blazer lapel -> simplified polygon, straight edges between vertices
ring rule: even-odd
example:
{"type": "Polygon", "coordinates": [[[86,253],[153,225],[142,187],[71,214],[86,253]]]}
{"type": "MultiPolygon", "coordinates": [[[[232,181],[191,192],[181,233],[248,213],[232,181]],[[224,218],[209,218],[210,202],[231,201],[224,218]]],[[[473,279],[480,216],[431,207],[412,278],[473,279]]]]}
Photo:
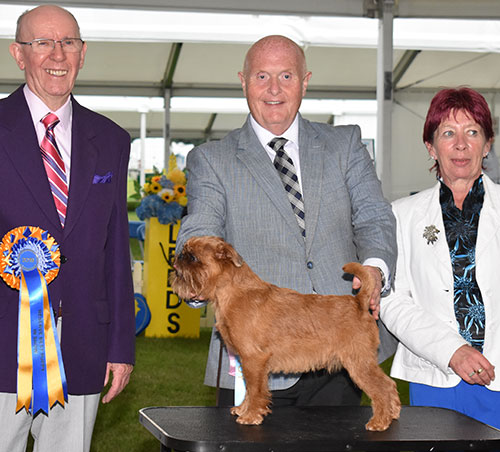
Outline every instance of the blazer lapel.
{"type": "Polygon", "coordinates": [[[476,247],[476,259],[487,251],[491,251],[491,243],[494,236],[498,233],[500,226],[500,186],[495,184],[483,173],[483,180],[485,188],[485,195],[483,207],[480,214],[476,247]]]}
{"type": "Polygon", "coordinates": [[[422,237],[423,246],[430,246],[437,260],[439,260],[443,266],[451,271],[451,264],[449,251],[439,198],[440,190],[440,183],[438,182],[429,194],[429,198],[423,201],[419,206],[420,213],[418,216],[421,220],[416,223],[416,230],[422,237]],[[424,237],[424,233],[434,227],[439,231],[434,233],[437,239],[433,244],[424,237]]]}
{"type": "Polygon", "coordinates": [[[322,191],[324,160],[324,144],[318,140],[317,135],[313,129],[299,116],[299,150],[303,196],[305,209],[306,241],[307,251],[309,251],[312,244],[318,220],[320,205],[320,195],[322,191]]]}
{"type": "Polygon", "coordinates": [[[301,244],[305,243],[287,196],[279,176],[264,148],[262,146],[252,128],[248,118],[242,130],[238,144],[237,157],[246,167],[258,184],[263,190],[275,206],[277,210],[283,217],[286,223],[293,229],[294,235],[301,244]]]}
{"type": "Polygon", "coordinates": [[[72,98],[73,107],[72,130],[71,167],[70,183],[68,201],[67,216],[64,231],[65,237],[69,234],[80,216],[91,186],[97,163],[98,151],[94,145],[92,140],[95,135],[91,125],[91,118],[88,118],[84,109],[72,98]]]}
{"type": "Polygon", "coordinates": [[[33,126],[32,119],[21,87],[17,90],[7,99],[12,105],[7,109],[10,113],[8,117],[0,118],[1,122],[10,130],[10,134],[6,139],[3,146],[18,174],[19,179],[23,181],[30,191],[44,213],[56,229],[61,230],[61,226],[42,159],[35,130],[33,126]]]}

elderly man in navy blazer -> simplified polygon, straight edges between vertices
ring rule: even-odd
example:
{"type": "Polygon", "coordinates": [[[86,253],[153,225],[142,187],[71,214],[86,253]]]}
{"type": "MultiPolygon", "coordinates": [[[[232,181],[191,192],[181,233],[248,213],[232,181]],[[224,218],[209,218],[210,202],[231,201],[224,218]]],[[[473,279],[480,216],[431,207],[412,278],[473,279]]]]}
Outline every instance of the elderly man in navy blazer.
{"type": "MultiPolygon", "coordinates": [[[[255,43],[247,53],[243,70],[239,75],[251,113],[243,127],[232,132],[220,141],[207,143],[191,151],[187,156],[188,180],[188,215],[182,220],[176,251],[181,252],[184,243],[191,236],[212,235],[219,236],[231,243],[255,272],[266,281],[304,293],[347,294],[360,284],[357,279],[352,284],[343,277],[342,266],[349,261],[359,261],[368,266],[378,282],[370,304],[374,315],[378,319],[380,290],[387,289],[396,259],[395,222],[390,206],[384,198],[371,160],[362,142],[358,126],[334,126],[306,121],[298,111],[312,73],[307,71],[304,51],[291,40],[282,36],[268,36],[255,43]]],[[[360,404],[360,393],[344,371],[330,375],[323,370],[300,375],[271,375],[272,405],[325,405],[360,404]]],[[[233,404],[234,378],[226,349],[220,347],[219,337],[214,330],[210,348],[205,383],[214,386],[221,385],[219,405],[233,404]],[[223,357],[219,363],[220,349],[223,357]]],[[[381,337],[380,360],[387,358],[395,351],[395,341],[380,323],[381,337]]]]}
{"type": "Polygon", "coordinates": [[[31,333],[18,329],[19,293],[0,280],[0,399],[1,451],[24,451],[30,429],[39,451],[88,451],[101,392],[109,380],[112,385],[102,401],[107,404],[128,384],[134,361],[134,306],[129,254],[126,185],[130,140],[126,132],[111,121],[79,105],[71,95],[77,74],[83,65],[86,51],[76,20],[68,11],[53,5],[44,5],[27,12],[19,18],[15,41],[10,47],[10,52],[25,75],[26,83],[0,103],[0,238],[11,240],[7,232],[22,226],[30,226],[47,232],[58,243],[61,256],[59,274],[48,286],[63,364],[69,399],[34,414],[27,406],[20,409],[16,402],[18,387],[18,338],[31,333]],[[57,174],[66,185],[55,188],[47,168],[45,150],[48,139],[62,161],[63,171],[57,174]],[[46,137],[50,127],[41,122],[48,112],[58,117],[50,138],[46,137]]]}

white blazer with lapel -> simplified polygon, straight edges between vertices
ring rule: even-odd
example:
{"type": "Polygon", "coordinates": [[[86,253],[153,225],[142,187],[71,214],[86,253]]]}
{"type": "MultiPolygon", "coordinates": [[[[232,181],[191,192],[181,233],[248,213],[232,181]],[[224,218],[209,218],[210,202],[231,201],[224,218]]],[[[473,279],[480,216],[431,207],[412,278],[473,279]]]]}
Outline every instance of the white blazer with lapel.
{"type": "MultiPolygon", "coordinates": [[[[381,318],[390,331],[400,340],[391,371],[392,377],[438,387],[454,387],[461,381],[448,365],[452,355],[461,346],[468,343],[459,335],[453,304],[454,293],[452,268],[439,199],[440,182],[433,187],[412,196],[395,201],[392,206],[397,222],[398,257],[393,292],[381,302],[381,318]],[[434,225],[439,231],[433,244],[423,236],[425,228],[434,225]]],[[[480,216],[476,249],[476,276],[483,298],[486,320],[484,355],[499,369],[500,363],[500,293],[496,287],[498,279],[498,261],[500,257],[500,186],[493,183],[487,176],[483,175],[485,190],[484,204],[480,216]]],[[[500,378],[490,384],[489,389],[500,390],[500,378]]]]}

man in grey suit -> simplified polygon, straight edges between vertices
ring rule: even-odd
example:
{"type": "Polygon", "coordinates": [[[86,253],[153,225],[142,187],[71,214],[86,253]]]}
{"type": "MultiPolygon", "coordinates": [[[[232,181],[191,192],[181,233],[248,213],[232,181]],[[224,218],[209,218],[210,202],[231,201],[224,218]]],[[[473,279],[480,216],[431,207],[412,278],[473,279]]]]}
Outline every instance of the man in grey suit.
{"type": "MultiPolygon", "coordinates": [[[[390,206],[384,198],[371,159],[362,143],[358,126],[333,126],[305,121],[298,112],[311,75],[307,70],[304,53],[294,42],[283,36],[268,36],[255,43],[247,53],[243,71],[238,74],[251,112],[242,128],[233,131],[220,141],[203,144],[190,152],[187,157],[188,179],[188,215],[183,219],[177,242],[177,252],[181,251],[184,243],[191,236],[212,235],[219,236],[231,243],[253,270],[265,281],[304,293],[347,294],[360,287],[360,280],[349,281],[343,273],[342,266],[349,261],[359,261],[368,266],[376,277],[377,285],[370,302],[374,317],[378,318],[380,293],[388,288],[396,257],[395,222],[390,206]]],[[[274,374],[270,376],[273,405],[359,405],[361,394],[344,371],[333,374],[320,371],[299,375],[274,374]]],[[[222,387],[218,405],[232,405],[234,378],[229,374],[230,362],[225,347],[221,347],[218,333],[213,330],[205,380],[206,385],[222,387]]],[[[395,352],[395,341],[381,324],[380,362],[395,352]]]]}

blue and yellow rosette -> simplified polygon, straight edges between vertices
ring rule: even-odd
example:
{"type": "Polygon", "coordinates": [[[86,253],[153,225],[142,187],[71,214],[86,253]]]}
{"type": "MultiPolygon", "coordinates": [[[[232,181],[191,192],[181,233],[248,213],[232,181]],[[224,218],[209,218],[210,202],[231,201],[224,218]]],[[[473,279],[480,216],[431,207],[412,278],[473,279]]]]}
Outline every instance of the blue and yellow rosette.
{"type": "Polygon", "coordinates": [[[63,405],[67,399],[67,385],[59,341],[47,285],[58,275],[60,264],[60,255],[59,246],[49,233],[38,227],[28,226],[20,226],[5,234],[0,245],[0,274],[7,285],[20,291],[19,302],[18,337],[17,403],[16,412],[25,409],[27,413],[36,414],[41,411],[47,414],[56,403],[63,405]]]}

